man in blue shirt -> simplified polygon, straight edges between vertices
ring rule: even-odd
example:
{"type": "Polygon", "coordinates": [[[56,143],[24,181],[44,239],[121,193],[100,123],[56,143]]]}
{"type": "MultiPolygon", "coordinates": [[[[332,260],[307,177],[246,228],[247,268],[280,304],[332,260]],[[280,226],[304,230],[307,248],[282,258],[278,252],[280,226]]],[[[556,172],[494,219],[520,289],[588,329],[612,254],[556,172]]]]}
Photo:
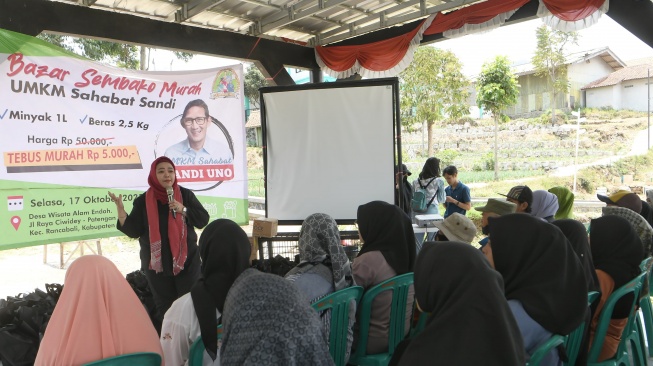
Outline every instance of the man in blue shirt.
{"type": "Polygon", "coordinates": [[[456,212],[466,216],[466,211],[471,209],[471,196],[469,187],[459,181],[457,176],[458,172],[456,166],[450,165],[443,170],[443,176],[448,184],[448,185],[445,189],[446,196],[444,206],[445,204],[446,210],[443,218],[446,218],[450,215],[456,212]]]}
{"type": "Polygon", "coordinates": [[[187,138],[171,146],[165,151],[164,155],[170,158],[176,166],[185,165],[208,165],[233,164],[233,156],[229,147],[222,143],[210,139],[207,135],[207,131],[212,122],[206,103],[200,99],[189,102],[185,108],[180,121],[182,126],[186,132],[187,138]]]}

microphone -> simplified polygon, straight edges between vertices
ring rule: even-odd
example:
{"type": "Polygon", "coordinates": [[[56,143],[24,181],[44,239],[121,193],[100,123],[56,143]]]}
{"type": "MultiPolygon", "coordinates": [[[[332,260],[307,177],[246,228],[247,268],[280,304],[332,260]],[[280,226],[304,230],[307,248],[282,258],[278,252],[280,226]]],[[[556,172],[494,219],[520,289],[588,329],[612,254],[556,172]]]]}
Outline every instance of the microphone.
{"type": "MultiPolygon", "coordinates": [[[[166,190],[169,204],[170,203],[172,203],[174,199],[174,192],[172,187],[167,187],[166,190]]],[[[173,218],[176,219],[176,211],[172,210],[171,210],[173,218]]]]}

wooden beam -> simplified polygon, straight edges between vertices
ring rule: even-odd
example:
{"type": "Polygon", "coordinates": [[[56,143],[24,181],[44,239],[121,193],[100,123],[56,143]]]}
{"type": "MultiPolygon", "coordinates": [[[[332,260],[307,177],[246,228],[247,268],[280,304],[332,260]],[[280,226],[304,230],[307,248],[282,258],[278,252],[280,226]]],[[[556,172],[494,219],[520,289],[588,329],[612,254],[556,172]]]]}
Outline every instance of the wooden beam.
{"type": "Polygon", "coordinates": [[[607,15],[618,23],[649,46],[653,48],[653,2],[649,0],[619,0],[615,1],[611,1],[607,15]]]}
{"type": "Polygon", "coordinates": [[[132,15],[46,0],[0,0],[0,28],[35,36],[44,30],[64,34],[115,41],[166,49],[224,57],[250,61],[259,61],[268,65],[283,65],[309,69],[318,67],[312,48],[285,42],[249,36],[241,34],[190,26],[132,15]]]}

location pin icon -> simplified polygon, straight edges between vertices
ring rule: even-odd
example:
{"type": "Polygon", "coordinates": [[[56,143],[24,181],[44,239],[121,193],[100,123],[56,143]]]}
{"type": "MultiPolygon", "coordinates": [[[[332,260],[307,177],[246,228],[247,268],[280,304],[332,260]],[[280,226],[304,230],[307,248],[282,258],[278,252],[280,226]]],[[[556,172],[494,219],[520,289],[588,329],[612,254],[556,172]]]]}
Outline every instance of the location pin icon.
{"type": "Polygon", "coordinates": [[[21,223],[21,218],[18,216],[13,216],[10,220],[12,225],[15,229],[17,231],[21,223]]]}

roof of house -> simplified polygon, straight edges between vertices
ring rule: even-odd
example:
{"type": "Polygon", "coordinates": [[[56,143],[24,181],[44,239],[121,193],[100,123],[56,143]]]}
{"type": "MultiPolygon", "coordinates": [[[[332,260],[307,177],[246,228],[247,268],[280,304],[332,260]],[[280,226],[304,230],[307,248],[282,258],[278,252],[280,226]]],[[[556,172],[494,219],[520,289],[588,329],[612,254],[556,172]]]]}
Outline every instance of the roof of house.
{"type": "MultiPolygon", "coordinates": [[[[574,52],[567,55],[566,58],[568,65],[584,62],[595,57],[599,57],[614,70],[618,70],[623,68],[627,65],[620,59],[607,47],[574,52]]],[[[535,73],[535,66],[531,63],[522,64],[513,66],[513,69],[516,75],[519,76],[535,73]]]]}
{"type": "Polygon", "coordinates": [[[640,64],[638,65],[630,66],[616,71],[604,77],[594,81],[582,87],[581,90],[602,87],[615,85],[620,82],[630,80],[647,78],[649,70],[653,75],[653,64],[640,64]]]}
{"type": "Polygon", "coordinates": [[[256,109],[258,110],[253,110],[251,111],[248,119],[245,126],[246,128],[250,128],[261,127],[260,110],[256,109]]]}
{"type": "Polygon", "coordinates": [[[636,65],[645,64],[653,65],[653,57],[646,57],[644,58],[640,58],[626,61],[626,63],[628,66],[632,66],[636,65]]]}

